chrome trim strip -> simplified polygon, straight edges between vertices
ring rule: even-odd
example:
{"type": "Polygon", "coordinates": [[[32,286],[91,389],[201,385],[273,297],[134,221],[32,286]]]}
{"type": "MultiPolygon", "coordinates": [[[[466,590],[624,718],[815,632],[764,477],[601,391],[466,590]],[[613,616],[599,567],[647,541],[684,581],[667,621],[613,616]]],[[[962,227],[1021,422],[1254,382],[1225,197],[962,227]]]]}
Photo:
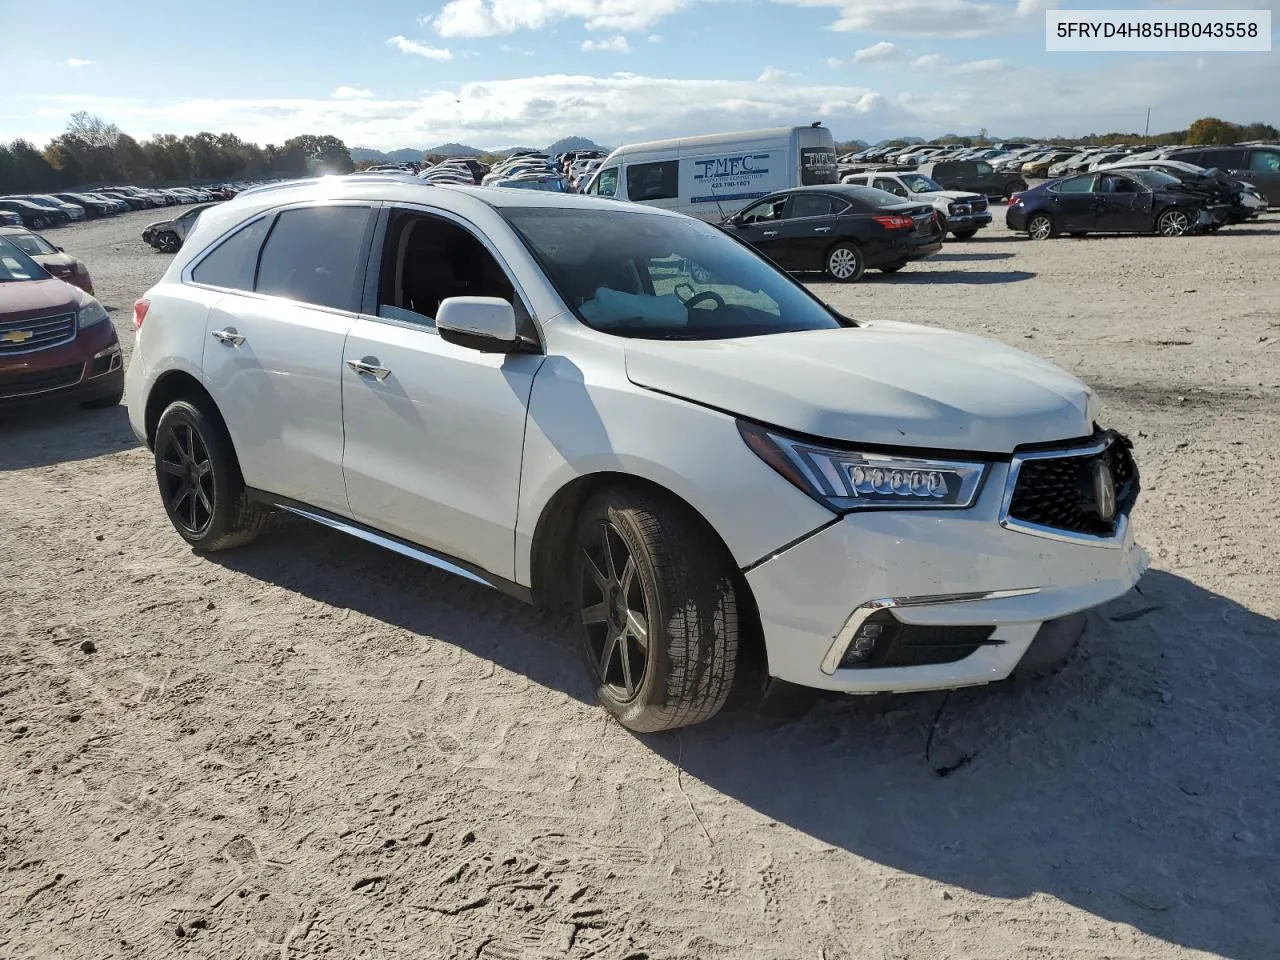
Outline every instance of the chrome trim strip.
{"type": "Polygon", "coordinates": [[[885,598],[868,601],[855,609],[833,642],[821,664],[822,672],[829,676],[834,675],[861,626],[876,613],[888,609],[967,603],[1029,596],[1041,593],[1042,587],[1030,587],[945,595],[927,595],[911,597],[885,598]]]}
{"type": "Polygon", "coordinates": [[[1097,456],[1110,448],[1115,441],[1110,439],[1083,446],[1069,447],[1013,454],[998,516],[999,526],[1008,530],[1062,542],[1114,549],[1122,548],[1128,535],[1129,515],[1124,513],[1118,515],[1114,534],[1107,536],[1079,533],[1010,518],[1009,513],[1023,464],[1029,461],[1052,459],[1070,459],[1097,456]]]}
{"type": "Polygon", "coordinates": [[[424,550],[412,547],[406,544],[359,527],[344,523],[334,518],[308,511],[292,505],[276,504],[279,508],[330,528],[363,540],[484,586],[494,587],[489,581],[465,569],[424,550]]]}

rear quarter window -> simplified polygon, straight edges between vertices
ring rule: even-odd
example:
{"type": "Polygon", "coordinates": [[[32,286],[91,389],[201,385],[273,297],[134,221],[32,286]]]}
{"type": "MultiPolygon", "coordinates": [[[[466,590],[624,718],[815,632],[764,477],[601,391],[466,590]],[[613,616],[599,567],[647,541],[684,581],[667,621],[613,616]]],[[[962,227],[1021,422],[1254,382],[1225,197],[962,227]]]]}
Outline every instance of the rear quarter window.
{"type": "Polygon", "coordinates": [[[269,215],[247,224],[233,233],[212,249],[192,270],[192,280],[200,284],[229,289],[253,291],[260,251],[272,221],[269,215]]]}

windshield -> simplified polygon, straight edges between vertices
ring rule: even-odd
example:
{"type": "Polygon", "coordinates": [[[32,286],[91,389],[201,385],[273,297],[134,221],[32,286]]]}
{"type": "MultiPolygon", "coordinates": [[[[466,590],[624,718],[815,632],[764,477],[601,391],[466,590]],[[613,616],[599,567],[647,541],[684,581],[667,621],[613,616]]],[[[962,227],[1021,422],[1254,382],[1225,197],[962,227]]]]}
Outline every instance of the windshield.
{"type": "Polygon", "coordinates": [[[714,227],[694,219],[595,209],[510,207],[500,209],[534,255],[563,299],[587,326],[619,336],[646,339],[709,340],[835,328],[847,325],[795,281],[750,249],[714,227]]]}
{"type": "Polygon", "coordinates": [[[7,238],[0,236],[0,283],[49,279],[50,275],[26,254],[7,238]]]}
{"type": "Polygon", "coordinates": [[[56,248],[40,237],[29,233],[7,235],[5,239],[10,241],[26,254],[33,256],[53,254],[57,253],[56,248]]]}
{"type": "Polygon", "coordinates": [[[1139,180],[1146,185],[1153,188],[1159,188],[1180,182],[1174,177],[1162,172],[1153,170],[1135,170],[1130,172],[1130,175],[1139,180]]]}
{"type": "Polygon", "coordinates": [[[926,193],[943,191],[943,189],[937,182],[922,174],[910,174],[900,174],[899,179],[912,193],[926,193]]]}
{"type": "Polygon", "coordinates": [[[46,207],[55,208],[59,208],[59,203],[51,198],[36,196],[24,198],[31,203],[46,207]]]}

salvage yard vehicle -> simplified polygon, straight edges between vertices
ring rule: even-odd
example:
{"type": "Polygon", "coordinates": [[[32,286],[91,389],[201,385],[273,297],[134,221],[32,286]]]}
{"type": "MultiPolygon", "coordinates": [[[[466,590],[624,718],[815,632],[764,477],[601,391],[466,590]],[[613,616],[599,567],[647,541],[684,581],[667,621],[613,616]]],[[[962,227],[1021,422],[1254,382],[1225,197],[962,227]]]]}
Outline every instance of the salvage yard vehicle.
{"type": "Polygon", "coordinates": [[[201,213],[212,205],[205,204],[200,206],[191,207],[172,219],[154,222],[146,226],[141,234],[142,240],[160,252],[173,253],[179,250],[201,213]]]}
{"type": "Polygon", "coordinates": [[[917,172],[939,183],[946,189],[979,193],[990,198],[1002,198],[1007,199],[1016,193],[1027,189],[1027,182],[1016,170],[1000,171],[985,161],[960,160],[956,161],[926,162],[919,165],[917,172]]]}
{"type": "Polygon", "coordinates": [[[123,397],[123,357],[115,330],[103,305],[87,293],[54,277],[6,236],[0,235],[0,411],[34,405],[47,406],[78,403],[89,408],[117,406],[123,397]]]}
{"type": "Polygon", "coordinates": [[[1268,202],[1257,186],[1239,181],[1216,169],[1206,169],[1183,161],[1182,160],[1127,160],[1102,168],[1103,171],[1145,169],[1158,171],[1173,177],[1189,187],[1203,191],[1207,197],[1218,203],[1227,205],[1229,223],[1241,223],[1259,216],[1267,210],[1268,202]]]}
{"type": "Polygon", "coordinates": [[[948,191],[926,176],[916,172],[878,172],[850,174],[841,179],[843,183],[870,186],[913,202],[931,204],[939,216],[942,233],[952,232],[958,239],[969,240],[993,221],[986,195],[959,191],[948,191]]]}
{"type": "Polygon", "coordinates": [[[0,236],[12,243],[38,263],[54,276],[78,287],[91,296],[94,292],[91,277],[85,264],[77,258],[65,253],[61,247],[53,244],[43,237],[24,228],[0,227],[0,236]]]}
{"type": "Polygon", "coordinates": [[[385,177],[325,178],[251,190],[205,213],[159,282],[135,304],[136,345],[127,376],[130,425],[152,451],[160,500],[178,534],[198,551],[230,550],[256,539],[270,509],[284,510],[523,599],[570,610],[584,662],[606,708],[633,731],[665,731],[711,718],[753,670],[802,685],[852,693],[957,688],[1049,669],[1080,636],[1084,611],[1129,592],[1147,565],[1129,522],[1140,485],[1129,442],[1098,425],[1099,405],[1086,387],[1054,365],[997,342],[934,328],[844,318],[747,245],[698,220],[636,205],[557,193],[426,186],[385,177]]]}
{"type": "Polygon", "coordinates": [[[683,213],[715,223],[752,202],[780,190],[807,185],[836,184],[839,178],[832,132],[816,123],[808,126],[775,128],[632,144],[617,149],[605,159],[583,192],[592,195],[621,199],[683,213]]]}
{"type": "Polygon", "coordinates": [[[1063,234],[1079,237],[1092,232],[1109,233],[1156,233],[1166,237],[1176,237],[1215,228],[1229,222],[1230,206],[1224,201],[1211,199],[1204,190],[1184,184],[1168,174],[1153,170],[1117,171],[1088,173],[1044,184],[1014,197],[1006,213],[1006,224],[1010,230],[1027,233],[1032,240],[1047,240],[1063,234]]]}
{"type": "Polygon", "coordinates": [[[907,263],[926,258],[942,249],[943,231],[931,205],[910,202],[881,190],[855,184],[799,188],[770,195],[724,221],[723,229],[770,258],[778,267],[793,272],[823,272],[838,282],[856,282],[869,267],[891,273],[901,270],[907,263]]]}
{"type": "Polygon", "coordinates": [[[34,203],[27,199],[11,197],[0,197],[0,211],[8,211],[18,215],[23,226],[33,230],[39,230],[68,223],[71,219],[66,212],[34,203]]]}
{"type": "Polygon", "coordinates": [[[1168,159],[1180,160],[1208,168],[1216,168],[1237,179],[1254,184],[1266,197],[1271,206],[1280,206],[1280,144],[1252,144],[1233,147],[1222,147],[1179,149],[1167,151],[1165,155],[1168,159]]]}

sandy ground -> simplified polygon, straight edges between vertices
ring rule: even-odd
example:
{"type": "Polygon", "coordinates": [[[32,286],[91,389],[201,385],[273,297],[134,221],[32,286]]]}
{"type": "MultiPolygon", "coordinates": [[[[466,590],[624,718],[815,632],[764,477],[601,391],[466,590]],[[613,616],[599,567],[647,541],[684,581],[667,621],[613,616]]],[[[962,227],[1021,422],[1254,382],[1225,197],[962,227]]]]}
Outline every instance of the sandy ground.
{"type": "MultiPolygon", "coordinates": [[[[911,320],[984,333],[1056,360],[1097,387],[1107,403],[1107,423],[1134,436],[1147,490],[1137,520],[1155,567],[1136,592],[1094,615],[1078,655],[1057,677],[1025,686],[870,700],[807,700],[739,711],[677,736],[636,738],[604,717],[559,624],[493,594],[302,522],[281,521],[256,547],[217,558],[195,557],[169,527],[123,409],[0,420],[0,958],[534,958],[742,960],[1275,957],[1280,949],[1280,498],[1280,217],[1208,238],[1093,238],[1034,244],[995,229],[896,276],[816,290],[854,316],[911,320]]],[[[130,304],[159,274],[166,259],[141,245],[142,213],[57,231],[57,241],[87,261],[128,345],[130,304]]]]}

